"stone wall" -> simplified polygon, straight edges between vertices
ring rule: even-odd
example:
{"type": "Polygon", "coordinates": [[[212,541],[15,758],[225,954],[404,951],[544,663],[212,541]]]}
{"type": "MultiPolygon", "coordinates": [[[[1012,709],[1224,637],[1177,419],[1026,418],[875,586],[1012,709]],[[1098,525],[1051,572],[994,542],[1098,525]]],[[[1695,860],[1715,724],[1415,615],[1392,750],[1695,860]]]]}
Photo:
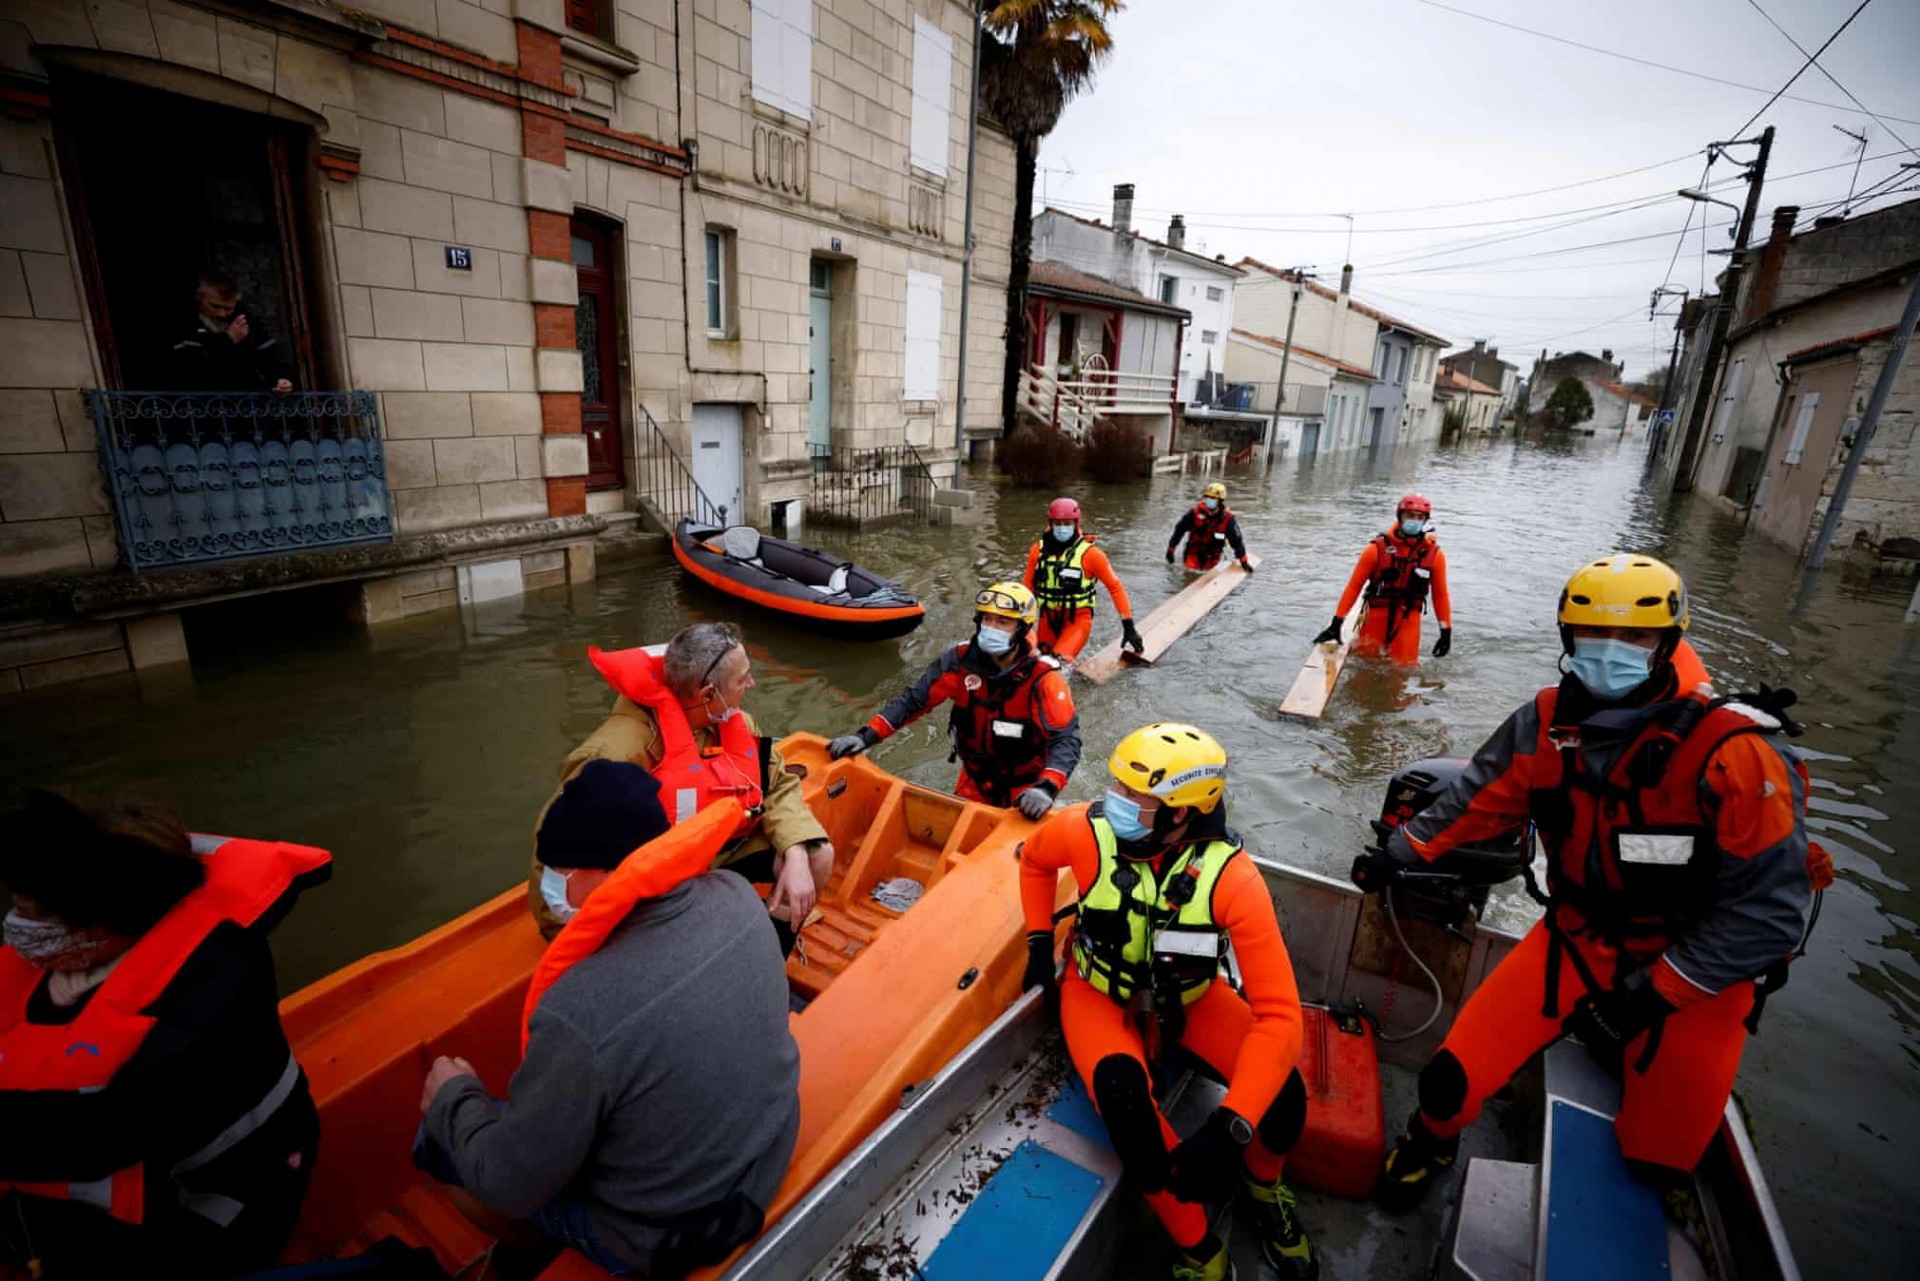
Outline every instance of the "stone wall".
{"type": "MultiPolygon", "coordinates": [[[[1920,559],[1920,357],[1911,341],[1864,456],[1836,534],[1835,549],[1845,548],[1862,536],[1884,553],[1907,559],[1920,559]]],[[[1853,406],[1863,410],[1883,370],[1892,343],[1884,338],[1862,349],[1853,395],[1853,406]]],[[[1840,476],[1846,452],[1842,450],[1823,486],[1822,514],[1840,476]]],[[[1818,518],[1809,531],[1809,541],[1818,528],[1818,518]]]]}

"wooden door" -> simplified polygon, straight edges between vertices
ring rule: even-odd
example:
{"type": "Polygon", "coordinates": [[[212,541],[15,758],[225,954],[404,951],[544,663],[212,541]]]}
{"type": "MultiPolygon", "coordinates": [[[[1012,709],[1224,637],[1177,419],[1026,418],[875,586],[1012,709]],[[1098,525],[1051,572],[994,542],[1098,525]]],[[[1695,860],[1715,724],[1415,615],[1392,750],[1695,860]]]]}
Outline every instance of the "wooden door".
{"type": "Polygon", "coordinates": [[[1801,549],[1826,478],[1838,458],[1840,437],[1852,411],[1853,387],[1858,371],[1858,355],[1850,355],[1800,370],[1788,386],[1755,498],[1753,518],[1764,535],[1790,548],[1801,549]]]}
{"type": "Polygon", "coordinates": [[[572,258],[577,270],[576,342],[583,364],[582,423],[588,446],[587,486],[591,489],[619,488],[623,483],[620,372],[617,357],[617,301],[612,237],[606,223],[575,217],[571,226],[572,258]]]}

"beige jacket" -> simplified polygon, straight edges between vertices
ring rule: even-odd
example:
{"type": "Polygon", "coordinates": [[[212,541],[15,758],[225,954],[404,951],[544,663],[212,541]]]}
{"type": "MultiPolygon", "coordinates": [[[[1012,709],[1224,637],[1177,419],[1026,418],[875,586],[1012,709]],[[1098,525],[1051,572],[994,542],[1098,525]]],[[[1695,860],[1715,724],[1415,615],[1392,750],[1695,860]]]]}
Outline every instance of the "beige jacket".
{"type": "MultiPolygon", "coordinates": [[[[665,755],[653,712],[619,695],[608,718],[564,759],[558,785],[535,821],[536,838],[548,810],[566,783],[592,759],[628,761],[652,772],[665,755]]],[[[783,759],[775,748],[770,762],[768,790],[761,819],[747,837],[722,857],[722,866],[771,848],[778,853],[803,843],[827,841],[828,835],[805,802],[800,781],[785,771],[783,759]]],[[[530,907],[545,937],[551,939],[561,927],[539,893],[544,866],[537,857],[537,844],[528,885],[530,907]]],[[[703,748],[717,744],[718,734],[711,726],[694,731],[695,742],[703,748]]],[[[758,727],[744,710],[749,729],[757,735],[758,727]]]]}

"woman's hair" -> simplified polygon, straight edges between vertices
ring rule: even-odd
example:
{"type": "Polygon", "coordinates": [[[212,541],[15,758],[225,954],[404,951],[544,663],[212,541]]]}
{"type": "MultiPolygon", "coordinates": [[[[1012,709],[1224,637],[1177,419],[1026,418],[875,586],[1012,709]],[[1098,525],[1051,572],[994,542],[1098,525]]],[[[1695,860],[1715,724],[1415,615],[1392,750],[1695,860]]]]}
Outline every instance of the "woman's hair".
{"type": "Polygon", "coordinates": [[[101,927],[123,936],[139,937],[206,879],[204,867],[180,821],[163,809],[129,797],[103,801],[84,800],[60,788],[30,788],[21,808],[0,821],[0,884],[33,900],[40,909],[74,929],[101,927]]]}

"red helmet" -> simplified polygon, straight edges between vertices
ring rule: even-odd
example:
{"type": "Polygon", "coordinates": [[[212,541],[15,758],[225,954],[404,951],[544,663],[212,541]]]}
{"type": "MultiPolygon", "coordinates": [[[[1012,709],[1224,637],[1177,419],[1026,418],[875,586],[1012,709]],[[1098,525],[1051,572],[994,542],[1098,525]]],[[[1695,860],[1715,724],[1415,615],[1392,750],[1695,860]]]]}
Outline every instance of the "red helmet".
{"type": "Polygon", "coordinates": [[[1407,493],[1400,501],[1396,509],[1396,515],[1406,512],[1413,512],[1425,517],[1431,518],[1432,513],[1432,503],[1427,497],[1419,493],[1407,493]]]}
{"type": "Polygon", "coordinates": [[[1079,504],[1072,498],[1063,496],[1055,499],[1048,506],[1047,515],[1049,522],[1079,521],[1081,516],[1079,504]]]}

